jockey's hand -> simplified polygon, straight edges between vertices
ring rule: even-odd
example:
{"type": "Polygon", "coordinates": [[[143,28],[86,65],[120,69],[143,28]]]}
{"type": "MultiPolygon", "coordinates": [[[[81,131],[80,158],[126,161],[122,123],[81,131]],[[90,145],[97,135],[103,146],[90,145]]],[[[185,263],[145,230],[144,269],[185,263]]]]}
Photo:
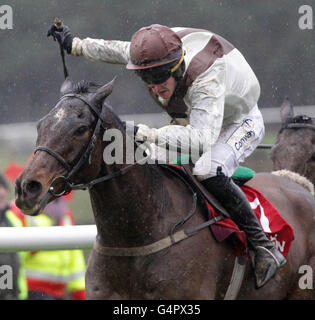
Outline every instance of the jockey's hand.
{"type": "Polygon", "coordinates": [[[70,31],[69,27],[65,26],[64,25],[62,29],[59,29],[53,24],[50,28],[47,33],[47,37],[52,36],[55,41],[57,40],[59,43],[68,54],[71,54],[72,48],[72,43],[73,37],[70,31]]]}
{"type": "Polygon", "coordinates": [[[133,123],[127,121],[126,123],[126,121],[122,121],[122,123],[123,127],[127,134],[128,134],[134,138],[135,138],[136,135],[139,128],[138,127],[138,126],[133,125],[133,123]]]}
{"type": "Polygon", "coordinates": [[[152,142],[156,139],[154,139],[154,134],[153,130],[155,129],[152,129],[146,125],[144,124],[137,124],[138,128],[137,132],[135,136],[135,140],[138,141],[146,141],[148,140],[152,142]]]}

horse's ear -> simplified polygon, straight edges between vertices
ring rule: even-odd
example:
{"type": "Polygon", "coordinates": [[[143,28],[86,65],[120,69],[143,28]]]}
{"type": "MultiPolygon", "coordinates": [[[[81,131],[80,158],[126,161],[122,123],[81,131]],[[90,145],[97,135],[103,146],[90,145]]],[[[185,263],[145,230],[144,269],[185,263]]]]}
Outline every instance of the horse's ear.
{"type": "Polygon", "coordinates": [[[60,90],[60,95],[62,96],[66,94],[71,93],[73,89],[73,84],[74,84],[72,79],[68,77],[67,77],[62,84],[60,90]]]}
{"type": "Polygon", "coordinates": [[[116,77],[114,77],[113,80],[101,87],[93,94],[91,98],[92,102],[96,104],[103,103],[103,102],[107,96],[108,96],[112,93],[114,86],[114,82],[115,84],[116,77]]]}
{"type": "Polygon", "coordinates": [[[285,97],[285,99],[280,108],[280,114],[282,123],[286,123],[288,118],[293,118],[294,116],[294,111],[293,106],[290,101],[288,97],[285,97]]]}

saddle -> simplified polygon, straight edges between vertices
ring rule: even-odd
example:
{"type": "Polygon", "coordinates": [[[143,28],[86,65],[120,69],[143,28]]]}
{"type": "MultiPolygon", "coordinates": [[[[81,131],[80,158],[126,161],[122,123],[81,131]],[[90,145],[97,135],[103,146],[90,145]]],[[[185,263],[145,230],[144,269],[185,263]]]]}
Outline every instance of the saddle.
{"type": "MultiPolygon", "coordinates": [[[[216,240],[221,242],[230,237],[234,233],[233,241],[235,249],[235,256],[242,256],[247,249],[246,234],[234,223],[229,214],[213,195],[208,192],[192,173],[192,165],[181,164],[160,165],[181,178],[197,196],[201,203],[206,209],[208,213],[207,219],[218,219],[218,221],[209,226],[216,240]]],[[[285,257],[287,256],[292,241],[294,240],[293,229],[281,216],[277,209],[257,190],[244,184],[255,176],[255,171],[245,167],[239,167],[231,178],[241,187],[247,198],[263,230],[269,238],[285,257]]]]}
{"type": "MultiPolygon", "coordinates": [[[[192,173],[193,166],[190,164],[182,164],[188,162],[186,158],[182,157],[178,157],[174,163],[170,165],[176,167],[177,167],[182,174],[184,179],[186,179],[195,192],[202,198],[212,205],[222,214],[229,219],[230,217],[229,213],[225,209],[217,200],[199,181],[192,173]]],[[[240,166],[234,173],[232,177],[233,180],[237,185],[242,186],[247,182],[255,176],[255,172],[249,168],[240,166]]],[[[169,166],[165,165],[163,166],[169,169],[169,166]]]]}
{"type": "MultiPolygon", "coordinates": [[[[185,173],[187,178],[193,183],[194,183],[205,199],[212,205],[221,213],[226,217],[230,218],[229,214],[221,205],[213,195],[209,193],[209,192],[196,178],[192,173],[192,167],[189,165],[182,165],[182,167],[185,173]]],[[[255,171],[254,171],[249,168],[240,166],[235,172],[232,177],[233,181],[238,185],[241,186],[245,184],[247,182],[254,177],[255,173],[255,171]]]]}

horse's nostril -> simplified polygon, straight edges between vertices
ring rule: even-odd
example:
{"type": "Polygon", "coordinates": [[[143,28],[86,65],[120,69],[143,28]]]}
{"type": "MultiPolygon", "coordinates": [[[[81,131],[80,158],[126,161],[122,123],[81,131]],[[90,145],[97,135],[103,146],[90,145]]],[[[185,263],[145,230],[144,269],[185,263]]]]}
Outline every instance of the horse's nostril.
{"type": "Polygon", "coordinates": [[[25,182],[24,181],[24,186],[23,190],[26,194],[27,195],[34,197],[35,197],[40,194],[42,190],[42,186],[41,183],[35,180],[30,180],[25,182]]]}

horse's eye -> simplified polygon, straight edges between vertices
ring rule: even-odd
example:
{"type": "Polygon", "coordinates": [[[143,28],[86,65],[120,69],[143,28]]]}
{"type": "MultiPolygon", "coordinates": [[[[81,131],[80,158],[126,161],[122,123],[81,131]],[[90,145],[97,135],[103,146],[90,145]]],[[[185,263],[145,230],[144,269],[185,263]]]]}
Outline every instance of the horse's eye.
{"type": "Polygon", "coordinates": [[[311,157],[310,161],[311,159],[311,161],[315,161],[315,155],[314,153],[311,157]]]}
{"type": "Polygon", "coordinates": [[[82,126],[80,127],[77,129],[76,129],[74,134],[78,136],[82,136],[83,135],[87,132],[89,128],[86,126],[82,126]]]}

